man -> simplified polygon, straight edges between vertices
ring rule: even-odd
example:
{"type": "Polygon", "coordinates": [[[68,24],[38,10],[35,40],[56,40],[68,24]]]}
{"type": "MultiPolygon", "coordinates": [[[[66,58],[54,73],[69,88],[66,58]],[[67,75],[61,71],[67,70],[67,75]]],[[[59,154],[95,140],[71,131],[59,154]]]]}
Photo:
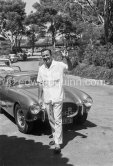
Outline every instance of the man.
{"type": "Polygon", "coordinates": [[[42,53],[42,56],[44,63],[39,69],[37,80],[38,84],[39,82],[40,89],[39,87],[40,91],[38,93],[38,99],[40,104],[41,104],[44,100],[45,108],[46,108],[50,124],[54,141],[52,141],[51,140],[50,145],[55,145],[54,153],[59,153],[61,152],[60,145],[61,145],[63,141],[62,130],[62,112],[63,94],[63,74],[65,69],[72,70],[72,65],[70,60],[68,56],[68,52],[64,51],[65,52],[62,52],[63,57],[65,57],[67,61],[67,64],[53,60],[51,50],[47,49],[43,49],[41,53],[42,53]],[[42,95],[43,96],[43,100],[42,102],[42,95]]]}

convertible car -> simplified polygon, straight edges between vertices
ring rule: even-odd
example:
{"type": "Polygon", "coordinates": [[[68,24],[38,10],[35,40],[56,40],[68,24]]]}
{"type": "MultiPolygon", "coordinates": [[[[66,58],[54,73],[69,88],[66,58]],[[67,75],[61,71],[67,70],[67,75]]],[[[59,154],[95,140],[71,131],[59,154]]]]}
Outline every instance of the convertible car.
{"type": "Polygon", "coordinates": [[[12,53],[13,54],[9,54],[9,58],[12,64],[13,63],[14,63],[18,61],[18,56],[17,55],[12,53]]]}
{"type": "Polygon", "coordinates": [[[0,75],[5,75],[3,74],[7,75],[7,74],[12,72],[21,71],[21,68],[18,66],[12,66],[11,61],[8,59],[0,58],[0,75]]]}
{"type": "MultiPolygon", "coordinates": [[[[37,81],[37,72],[35,71],[20,71],[22,72],[17,72],[9,74],[8,74],[4,77],[0,77],[0,107],[1,112],[4,110],[9,114],[14,117],[19,130],[24,133],[30,133],[33,127],[33,122],[40,119],[40,120],[44,121],[48,120],[46,112],[42,106],[40,106],[37,99],[38,93],[39,88],[36,79],[37,81]]],[[[63,124],[67,124],[72,123],[74,124],[77,123],[81,124],[85,122],[87,118],[88,112],[90,109],[92,105],[92,98],[87,94],[73,87],[71,87],[64,85],[64,91],[65,95],[63,103],[63,124]]]]}
{"type": "Polygon", "coordinates": [[[8,71],[6,70],[12,71],[13,69],[11,67],[11,63],[9,59],[0,58],[0,70],[3,70],[8,71]]]}

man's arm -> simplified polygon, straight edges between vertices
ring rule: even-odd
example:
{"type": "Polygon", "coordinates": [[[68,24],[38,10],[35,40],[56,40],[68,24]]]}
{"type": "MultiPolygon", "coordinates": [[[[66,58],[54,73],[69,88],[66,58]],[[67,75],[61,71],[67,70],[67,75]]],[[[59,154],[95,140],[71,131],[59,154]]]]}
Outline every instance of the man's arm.
{"type": "Polygon", "coordinates": [[[39,104],[43,104],[42,103],[43,99],[42,101],[43,95],[43,83],[40,70],[39,68],[38,77],[37,75],[38,88],[38,100],[39,104]]]}
{"type": "MultiPolygon", "coordinates": [[[[63,52],[61,51],[63,58],[65,58],[67,62],[68,68],[69,71],[73,70],[73,69],[75,66],[75,65],[73,66],[71,61],[70,60],[69,55],[68,57],[68,53],[65,49],[63,52]]],[[[76,63],[76,64],[77,67],[78,63],[76,63]]]]}
{"type": "Polygon", "coordinates": [[[73,70],[74,66],[73,68],[72,62],[71,62],[69,57],[65,57],[67,62],[68,68],[69,71],[73,70]]]}
{"type": "Polygon", "coordinates": [[[38,100],[39,104],[41,104],[42,106],[43,100],[43,87],[41,83],[38,83],[39,88],[38,89],[38,100]]]}
{"type": "Polygon", "coordinates": [[[41,83],[38,83],[39,88],[38,91],[38,98],[39,100],[42,99],[43,93],[43,88],[41,83]]]}

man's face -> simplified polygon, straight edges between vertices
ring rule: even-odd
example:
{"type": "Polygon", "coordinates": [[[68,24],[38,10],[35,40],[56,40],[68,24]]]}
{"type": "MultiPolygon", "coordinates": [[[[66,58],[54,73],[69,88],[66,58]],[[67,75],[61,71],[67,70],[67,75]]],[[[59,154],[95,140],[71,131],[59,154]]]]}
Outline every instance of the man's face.
{"type": "Polygon", "coordinates": [[[43,52],[42,53],[42,58],[44,62],[47,66],[50,66],[52,61],[52,56],[51,56],[49,51],[47,50],[43,52]]]}

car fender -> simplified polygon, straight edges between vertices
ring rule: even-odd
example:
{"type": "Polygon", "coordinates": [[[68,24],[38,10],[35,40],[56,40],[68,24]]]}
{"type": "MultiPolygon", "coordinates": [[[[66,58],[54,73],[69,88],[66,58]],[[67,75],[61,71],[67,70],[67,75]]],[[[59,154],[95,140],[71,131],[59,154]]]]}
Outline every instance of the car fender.
{"type": "Polygon", "coordinates": [[[32,98],[26,94],[22,93],[22,92],[15,88],[10,88],[12,89],[9,89],[7,94],[9,94],[9,96],[8,96],[11,101],[13,101],[11,104],[9,101],[9,104],[13,105],[9,107],[8,113],[9,113],[13,116],[14,116],[15,106],[17,104],[19,104],[24,112],[24,113],[26,117],[28,110],[29,112],[29,106],[33,104],[34,102],[32,98]],[[11,110],[12,109],[14,110],[11,110]]]}
{"type": "Polygon", "coordinates": [[[67,86],[64,86],[64,102],[70,102],[75,103],[79,106],[83,105],[82,104],[82,101],[78,94],[77,94],[72,90],[69,89],[73,89],[67,86]]]}

